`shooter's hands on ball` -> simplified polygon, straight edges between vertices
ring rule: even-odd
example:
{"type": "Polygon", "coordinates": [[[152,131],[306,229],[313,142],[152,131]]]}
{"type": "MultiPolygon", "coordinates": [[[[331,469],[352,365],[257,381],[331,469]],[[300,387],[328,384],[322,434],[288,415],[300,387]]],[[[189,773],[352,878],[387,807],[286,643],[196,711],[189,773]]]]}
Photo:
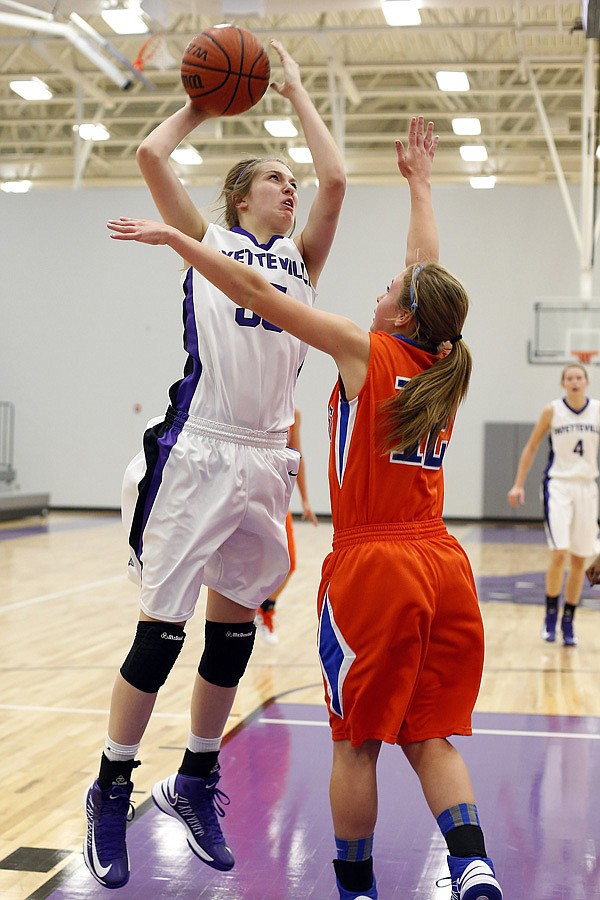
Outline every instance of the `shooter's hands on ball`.
{"type": "Polygon", "coordinates": [[[287,51],[280,41],[273,39],[269,42],[278,55],[283,67],[284,82],[271,82],[270,87],[282,96],[288,98],[293,91],[302,86],[300,74],[300,67],[287,51]]]}
{"type": "Polygon", "coordinates": [[[203,108],[199,105],[194,104],[191,98],[188,96],[182,110],[181,114],[188,118],[190,123],[189,127],[190,131],[197,127],[203,122],[210,118],[216,117],[214,113],[203,108]]]}
{"type": "Polygon", "coordinates": [[[170,235],[176,230],[165,223],[142,219],[134,219],[126,217],[121,217],[117,220],[108,220],[107,227],[114,233],[110,234],[111,238],[118,240],[132,240],[153,245],[162,245],[167,244],[170,235]]]}

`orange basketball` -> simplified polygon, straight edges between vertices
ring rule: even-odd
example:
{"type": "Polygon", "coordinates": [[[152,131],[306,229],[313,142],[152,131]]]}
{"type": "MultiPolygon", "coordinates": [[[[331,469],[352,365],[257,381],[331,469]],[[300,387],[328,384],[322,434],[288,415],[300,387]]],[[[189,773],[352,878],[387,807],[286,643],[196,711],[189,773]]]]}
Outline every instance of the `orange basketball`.
{"type": "Polygon", "coordinates": [[[181,76],[184,88],[196,106],[215,116],[233,116],[248,110],[262,98],[270,83],[270,65],[266,50],[254,34],[238,26],[225,24],[208,28],[192,39],[186,48],[182,59],[181,76]]]}

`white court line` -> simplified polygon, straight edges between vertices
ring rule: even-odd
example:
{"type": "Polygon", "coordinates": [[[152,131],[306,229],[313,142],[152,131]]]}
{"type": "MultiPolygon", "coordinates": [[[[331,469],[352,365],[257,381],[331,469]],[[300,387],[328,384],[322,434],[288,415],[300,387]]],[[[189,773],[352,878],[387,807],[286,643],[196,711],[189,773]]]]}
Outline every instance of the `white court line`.
{"type": "MultiPolygon", "coordinates": [[[[543,732],[537,731],[491,729],[473,729],[473,735],[482,734],[501,736],[511,736],[576,739],[600,740],[600,734],[590,733],[543,732]]],[[[23,711],[96,715],[108,715],[109,709],[80,708],[24,705],[16,704],[0,704],[0,710],[15,711],[23,711]]],[[[325,721],[305,720],[296,720],[261,717],[258,721],[262,724],[289,725],[320,727],[329,727],[329,723],[325,721]]],[[[153,712],[153,718],[168,718],[187,719],[190,714],[166,713],[153,712]]]]}
{"type": "MultiPolygon", "coordinates": [[[[483,734],[487,735],[506,736],[540,737],[547,738],[555,737],[569,739],[577,739],[600,740],[600,734],[596,733],[577,733],[533,731],[501,729],[473,729],[473,735],[483,734]]],[[[261,717],[258,722],[266,724],[293,725],[328,727],[329,723],[326,721],[302,720],[276,719],[261,717]]]]}
{"type": "MultiPolygon", "coordinates": [[[[106,709],[78,708],[22,705],[12,704],[0,704],[0,710],[13,711],[39,712],[52,713],[60,713],[94,715],[108,716],[110,710],[106,709]]],[[[162,718],[189,719],[189,712],[182,714],[153,712],[152,718],[162,718]]]]}
{"type": "Polygon", "coordinates": [[[426,891],[429,892],[430,900],[451,900],[452,888],[447,861],[448,849],[440,831],[436,831],[431,834],[427,855],[423,864],[418,884],[415,893],[424,896],[426,891]],[[442,884],[438,886],[437,882],[442,880],[442,884]]]}
{"type": "Polygon", "coordinates": [[[579,739],[600,740],[600,734],[596,733],[582,733],[550,732],[538,731],[491,729],[473,729],[473,734],[482,734],[502,736],[516,736],[549,738],[556,737],[567,739],[579,739]]]}
{"type": "Polygon", "coordinates": [[[127,581],[127,576],[123,574],[114,577],[78,586],[61,591],[42,595],[2,606],[0,604],[0,613],[21,609],[26,607],[76,594],[121,581],[127,581]]]}

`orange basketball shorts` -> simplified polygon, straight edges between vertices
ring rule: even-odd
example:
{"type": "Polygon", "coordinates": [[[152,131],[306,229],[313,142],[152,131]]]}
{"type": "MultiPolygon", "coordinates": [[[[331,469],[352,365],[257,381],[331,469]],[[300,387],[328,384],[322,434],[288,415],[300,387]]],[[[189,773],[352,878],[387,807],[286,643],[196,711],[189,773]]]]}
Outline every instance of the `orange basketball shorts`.
{"type": "Polygon", "coordinates": [[[448,534],[441,519],[428,522],[347,529],[334,535],[333,551],[324,561],[318,599],[318,646],[333,740],[349,739],[356,747],[369,738],[403,745],[432,738],[471,733],[471,716],[480,686],[484,654],[484,633],[474,581],[468,558],[457,540],[448,534]]]}

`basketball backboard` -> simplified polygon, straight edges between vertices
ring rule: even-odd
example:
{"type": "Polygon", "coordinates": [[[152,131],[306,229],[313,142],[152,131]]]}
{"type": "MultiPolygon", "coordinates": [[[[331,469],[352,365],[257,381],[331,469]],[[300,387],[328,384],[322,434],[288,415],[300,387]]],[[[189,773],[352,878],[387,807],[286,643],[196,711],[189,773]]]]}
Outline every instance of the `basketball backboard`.
{"type": "Polygon", "coordinates": [[[531,339],[529,343],[529,362],[533,364],[552,364],[565,365],[577,359],[586,364],[600,365],[600,298],[585,300],[574,298],[547,298],[535,300],[533,307],[531,339]]]}

